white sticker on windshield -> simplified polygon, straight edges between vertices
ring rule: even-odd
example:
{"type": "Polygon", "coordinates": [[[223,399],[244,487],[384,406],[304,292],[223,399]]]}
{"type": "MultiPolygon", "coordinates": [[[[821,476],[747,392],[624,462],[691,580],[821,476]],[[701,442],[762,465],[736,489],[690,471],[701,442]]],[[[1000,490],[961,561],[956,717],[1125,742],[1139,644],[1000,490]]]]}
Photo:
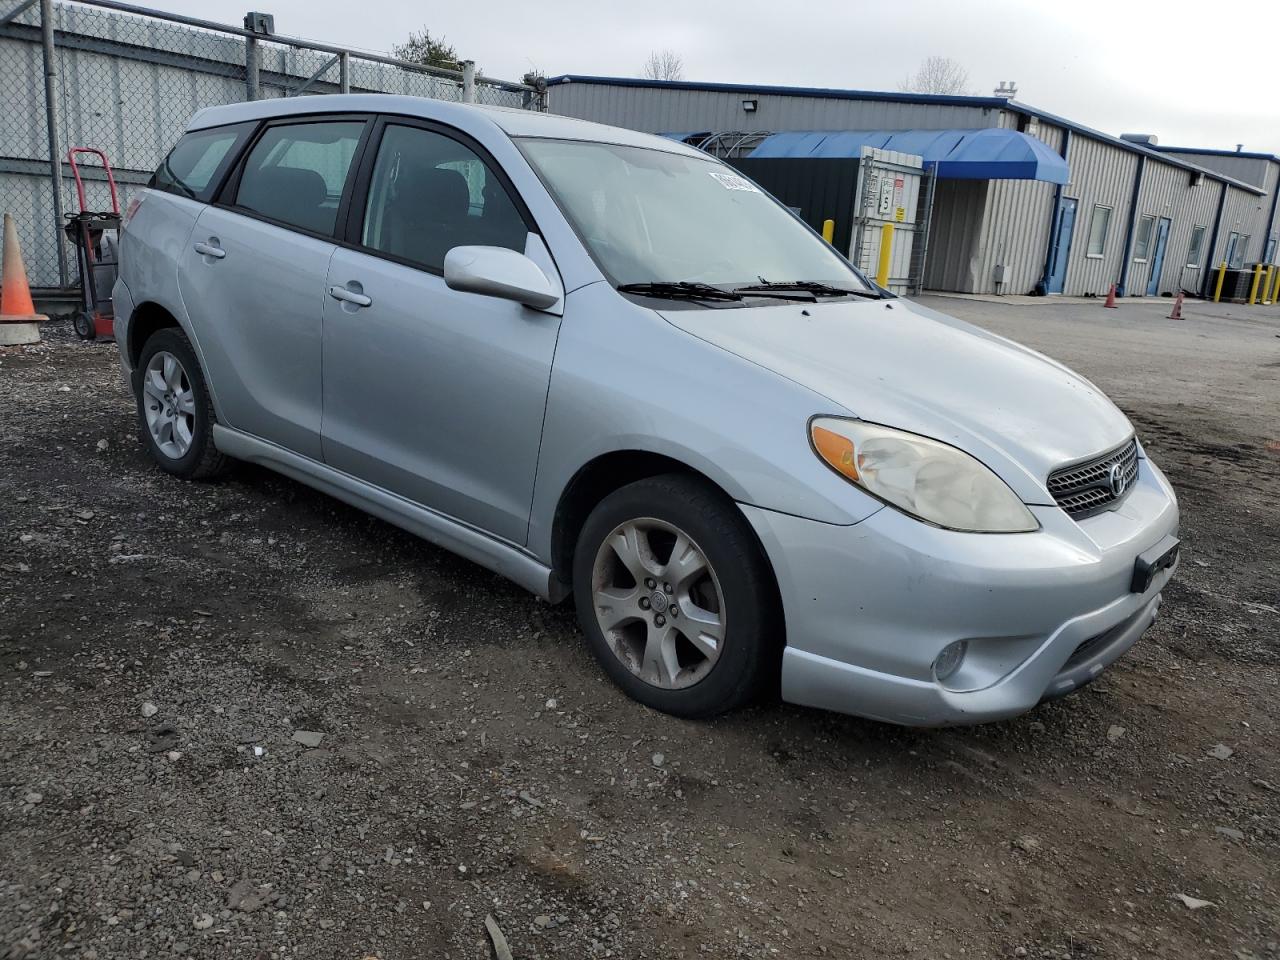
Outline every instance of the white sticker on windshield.
{"type": "Polygon", "coordinates": [[[759,192],[757,187],[748,180],[738,175],[716,171],[708,171],[710,175],[720,183],[725,189],[752,192],[759,192]]]}

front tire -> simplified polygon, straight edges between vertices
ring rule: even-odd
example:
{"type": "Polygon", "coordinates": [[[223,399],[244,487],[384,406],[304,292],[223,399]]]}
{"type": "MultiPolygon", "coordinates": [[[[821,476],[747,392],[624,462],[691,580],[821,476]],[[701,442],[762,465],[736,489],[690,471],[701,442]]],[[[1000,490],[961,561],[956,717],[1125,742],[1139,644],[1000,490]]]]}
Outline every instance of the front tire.
{"type": "Polygon", "coordinates": [[[594,654],[614,682],[637,701],[670,714],[692,718],[712,716],[744,705],[776,679],[782,645],[781,612],[771,572],[751,529],[732,501],[705,481],[673,473],[639,481],[615,491],[595,507],[582,528],[575,552],[573,578],[578,619],[594,654]]]}
{"type": "Polygon", "coordinates": [[[180,328],[168,327],[153,333],[145,343],[134,376],[134,387],[141,438],[158,466],[167,472],[184,479],[207,479],[224,472],[228,459],[218,451],[212,439],[212,426],[216,421],[206,382],[190,342],[180,328]]]}

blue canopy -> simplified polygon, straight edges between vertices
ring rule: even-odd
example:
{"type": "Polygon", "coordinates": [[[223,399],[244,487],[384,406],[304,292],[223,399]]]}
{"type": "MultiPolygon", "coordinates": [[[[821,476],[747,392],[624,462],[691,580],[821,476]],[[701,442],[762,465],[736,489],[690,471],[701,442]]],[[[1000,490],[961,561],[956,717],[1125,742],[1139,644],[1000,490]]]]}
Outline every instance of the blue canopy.
{"type": "Polygon", "coordinates": [[[983,129],[870,131],[782,132],[769,135],[748,155],[752,158],[858,158],[864,146],[921,156],[926,169],[932,169],[940,179],[1023,179],[1065,184],[1069,181],[1069,169],[1066,161],[1040,140],[1015,130],[987,128],[983,129]]]}

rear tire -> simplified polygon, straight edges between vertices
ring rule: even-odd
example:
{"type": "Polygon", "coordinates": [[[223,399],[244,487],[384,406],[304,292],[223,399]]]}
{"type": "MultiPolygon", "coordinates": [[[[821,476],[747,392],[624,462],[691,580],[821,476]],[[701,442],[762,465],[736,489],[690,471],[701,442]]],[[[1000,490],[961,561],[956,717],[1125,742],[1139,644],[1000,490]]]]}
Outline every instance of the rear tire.
{"type": "Polygon", "coordinates": [[[224,473],[229,465],[228,458],[218,451],[212,438],[212,428],[216,420],[207,385],[191,344],[179,327],[165,327],[153,333],[144,345],[133,379],[141,439],[159,467],[172,475],[188,480],[209,479],[224,473]]]}
{"type": "Polygon", "coordinates": [[[606,497],[592,510],[579,535],[573,566],[574,595],[579,621],[594,654],[613,681],[635,700],[660,711],[688,718],[710,717],[746,704],[777,679],[782,645],[782,616],[773,577],[761,549],[744,517],[730,499],[707,482],[678,473],[633,482],[606,497]]]}

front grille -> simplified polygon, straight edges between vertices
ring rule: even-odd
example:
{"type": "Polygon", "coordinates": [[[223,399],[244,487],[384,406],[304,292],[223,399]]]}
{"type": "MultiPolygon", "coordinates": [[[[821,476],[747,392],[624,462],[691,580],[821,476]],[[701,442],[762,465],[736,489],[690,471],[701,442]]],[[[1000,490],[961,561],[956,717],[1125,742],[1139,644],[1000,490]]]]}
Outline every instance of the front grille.
{"type": "Polygon", "coordinates": [[[1132,487],[1138,475],[1137,439],[1132,439],[1119,448],[1085,462],[1061,468],[1050,474],[1047,485],[1057,504],[1071,517],[1079,519],[1101,512],[1120,500],[1132,487]],[[1119,468],[1115,471],[1113,483],[1113,468],[1119,468]]]}

